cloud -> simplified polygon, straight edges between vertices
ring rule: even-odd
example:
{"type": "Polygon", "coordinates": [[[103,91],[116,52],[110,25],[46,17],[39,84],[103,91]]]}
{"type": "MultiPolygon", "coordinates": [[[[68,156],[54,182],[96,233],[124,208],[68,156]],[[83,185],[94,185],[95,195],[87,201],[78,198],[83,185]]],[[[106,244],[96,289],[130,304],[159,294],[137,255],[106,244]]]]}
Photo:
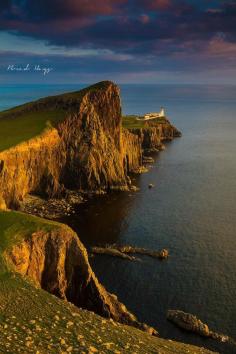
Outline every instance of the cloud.
{"type": "MultiPolygon", "coordinates": [[[[81,66],[87,74],[97,72],[124,73],[147,72],[186,71],[205,67],[209,69],[210,65],[221,67],[223,63],[236,67],[232,59],[235,54],[236,32],[236,1],[201,0],[101,0],[96,2],[87,0],[51,0],[48,7],[48,0],[2,0],[0,7],[0,30],[13,34],[20,39],[22,44],[15,47],[19,51],[23,50],[27,53],[48,55],[50,59],[54,58],[56,65],[60,65],[59,71],[63,69],[62,58],[68,57],[67,62],[71,63],[71,71],[82,73],[81,66]],[[86,55],[86,64],[84,59],[86,55]]],[[[14,46],[15,40],[9,38],[9,42],[14,46]]],[[[5,51],[12,46],[5,44],[5,51]]],[[[4,51],[4,41],[2,47],[4,51]]]]}
{"type": "Polygon", "coordinates": [[[8,8],[10,15],[14,9],[18,9],[18,14],[21,15],[22,19],[29,20],[36,20],[40,22],[48,20],[53,20],[76,17],[78,18],[82,17],[86,17],[100,15],[111,15],[117,12],[120,6],[126,2],[126,0],[101,0],[98,2],[87,0],[50,0],[50,7],[47,0],[39,0],[41,1],[33,0],[14,0],[3,0],[8,8]]]}
{"type": "Polygon", "coordinates": [[[209,40],[214,37],[216,33],[222,32],[232,40],[236,39],[236,29],[235,25],[236,15],[236,1],[223,2],[217,7],[209,7],[209,3],[213,5],[213,1],[204,2],[200,0],[196,1],[158,0],[139,0],[135,1],[127,0],[102,0],[95,2],[88,0],[50,0],[50,7],[47,0],[16,0],[9,5],[10,1],[5,1],[5,8],[8,2],[8,9],[0,17],[0,30],[14,31],[21,35],[47,40],[49,44],[54,45],[69,46],[101,47],[109,49],[119,46],[119,51],[135,48],[142,42],[158,41],[164,39],[182,43],[191,39],[200,40],[209,40]]]}
{"type": "Polygon", "coordinates": [[[148,15],[144,14],[140,16],[140,21],[142,24],[146,24],[150,22],[150,17],[148,15]]]}
{"type": "Polygon", "coordinates": [[[32,16],[36,18],[40,21],[41,20],[49,19],[53,20],[57,19],[74,18],[81,18],[100,15],[111,15],[119,11],[119,6],[125,3],[127,0],[102,0],[98,1],[84,0],[50,0],[50,7],[47,0],[27,0],[25,6],[28,12],[28,16],[32,16]]]}
{"type": "Polygon", "coordinates": [[[0,4],[0,11],[1,11],[5,10],[9,8],[11,4],[11,0],[2,0],[0,4]]]}
{"type": "Polygon", "coordinates": [[[171,8],[172,4],[173,4],[171,0],[138,0],[137,2],[140,7],[150,10],[167,10],[167,9],[171,8]]]}

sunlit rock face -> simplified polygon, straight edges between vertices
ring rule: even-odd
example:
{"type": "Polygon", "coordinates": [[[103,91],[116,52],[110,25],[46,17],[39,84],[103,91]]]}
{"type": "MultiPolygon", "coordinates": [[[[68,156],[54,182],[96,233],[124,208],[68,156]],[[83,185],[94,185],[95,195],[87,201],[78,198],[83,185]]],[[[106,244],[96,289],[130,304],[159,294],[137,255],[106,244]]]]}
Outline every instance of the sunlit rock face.
{"type": "Polygon", "coordinates": [[[79,239],[78,235],[67,226],[58,224],[58,227],[50,231],[39,231],[26,236],[24,240],[12,246],[10,251],[4,254],[6,259],[16,272],[28,277],[34,282],[37,287],[41,287],[50,293],[58,297],[69,301],[77,306],[94,312],[105,317],[110,318],[122,323],[134,326],[153,335],[157,335],[156,330],[145,324],[138,322],[135,316],[127,310],[124,304],[120,303],[115,295],[109,293],[99,282],[91,268],[88,259],[87,251],[79,239]]]}

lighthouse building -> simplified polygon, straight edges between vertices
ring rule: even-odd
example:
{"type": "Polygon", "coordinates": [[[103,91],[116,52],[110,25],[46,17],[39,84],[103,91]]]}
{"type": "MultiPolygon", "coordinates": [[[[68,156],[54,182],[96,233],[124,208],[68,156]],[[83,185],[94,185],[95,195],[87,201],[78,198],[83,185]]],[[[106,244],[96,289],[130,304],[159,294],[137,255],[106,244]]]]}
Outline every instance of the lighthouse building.
{"type": "Polygon", "coordinates": [[[149,120],[159,118],[165,118],[165,111],[163,107],[162,107],[160,111],[161,112],[153,112],[145,114],[144,119],[145,120],[149,120]]]}

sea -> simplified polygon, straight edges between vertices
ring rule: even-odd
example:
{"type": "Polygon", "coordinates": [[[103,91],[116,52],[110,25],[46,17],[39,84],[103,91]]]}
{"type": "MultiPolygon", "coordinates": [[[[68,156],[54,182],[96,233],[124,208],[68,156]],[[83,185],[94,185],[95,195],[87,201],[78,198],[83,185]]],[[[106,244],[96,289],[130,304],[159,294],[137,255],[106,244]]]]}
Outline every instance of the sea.
{"type": "MultiPolygon", "coordinates": [[[[90,258],[90,262],[98,278],[111,293],[115,293],[128,309],[137,315],[139,320],[157,328],[162,337],[206,347],[221,353],[236,353],[236,345],[221,343],[185,332],[166,320],[167,309],[178,309],[195,315],[209,325],[210,329],[225,334],[236,340],[236,86],[212,85],[128,85],[120,85],[123,114],[142,114],[152,111],[158,111],[163,105],[169,119],[182,133],[182,137],[167,143],[164,151],[153,155],[155,161],[148,172],[133,179],[133,183],[140,188],[138,192],[123,192],[93,198],[78,207],[74,216],[67,217],[62,220],[74,229],[89,250],[91,246],[111,244],[132,245],[153,250],[168,249],[170,254],[169,259],[162,261],[139,255],[140,261],[133,262],[108,256],[98,255],[90,258]],[[150,183],[155,186],[151,189],[147,188],[150,183]]],[[[80,89],[86,85],[9,85],[0,87],[0,111],[44,96],[80,89]]]]}

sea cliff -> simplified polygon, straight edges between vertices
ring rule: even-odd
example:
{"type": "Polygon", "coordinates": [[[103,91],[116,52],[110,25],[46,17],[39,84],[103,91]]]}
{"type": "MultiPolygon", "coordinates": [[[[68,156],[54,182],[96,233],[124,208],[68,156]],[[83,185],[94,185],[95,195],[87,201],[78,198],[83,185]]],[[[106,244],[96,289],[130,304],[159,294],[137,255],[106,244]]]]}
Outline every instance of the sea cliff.
{"type": "MultiPolygon", "coordinates": [[[[62,299],[69,301],[77,306],[94,312],[102,316],[113,319],[116,321],[133,326],[153,334],[158,334],[154,329],[144,324],[139,323],[134,315],[127,310],[124,304],[120,303],[115,295],[109,293],[99,282],[91,268],[88,259],[87,251],[79,239],[78,235],[65,225],[57,223],[48,224],[40,219],[32,216],[28,216],[28,221],[31,225],[27,231],[27,225],[22,232],[19,240],[4,251],[4,256],[9,266],[16,272],[31,279],[35,285],[62,299]]],[[[8,219],[9,223],[17,219],[19,233],[26,221],[24,214],[15,212],[9,212],[1,213],[0,219],[8,219]]]]}
{"type": "MultiPolygon", "coordinates": [[[[143,149],[162,149],[162,141],[178,135],[176,129],[167,121],[163,124],[158,124],[139,130],[122,128],[122,122],[120,96],[118,87],[110,82],[102,82],[78,93],[57,96],[39,100],[23,107],[12,113],[15,119],[19,118],[29,111],[34,112],[42,112],[39,110],[64,110],[65,118],[52,127],[48,127],[41,135],[5,150],[0,153],[0,202],[2,206],[6,205],[9,208],[16,208],[28,193],[42,194],[48,197],[60,196],[65,189],[93,191],[114,189],[119,190],[129,189],[130,181],[129,174],[139,168],[142,164],[143,149]]],[[[11,116],[10,110],[7,115],[11,116]]]]}

